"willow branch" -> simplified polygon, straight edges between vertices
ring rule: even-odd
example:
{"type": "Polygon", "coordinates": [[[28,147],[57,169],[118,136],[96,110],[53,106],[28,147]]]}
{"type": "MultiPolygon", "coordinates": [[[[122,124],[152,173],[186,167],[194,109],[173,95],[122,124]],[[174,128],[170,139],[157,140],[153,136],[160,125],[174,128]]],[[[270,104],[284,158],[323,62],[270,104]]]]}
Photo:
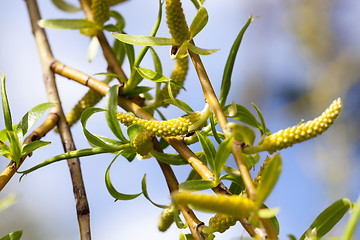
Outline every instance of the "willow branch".
{"type": "MultiPolygon", "coordinates": [[[[226,130],[226,126],[228,122],[226,117],[223,111],[216,95],[213,88],[204,66],[199,55],[189,50],[189,53],[192,60],[202,86],[203,92],[205,97],[205,101],[210,105],[226,137],[230,137],[226,130]]],[[[236,163],[238,167],[244,182],[244,184],[249,195],[250,199],[255,200],[256,193],[256,189],[251,178],[249,171],[243,158],[241,154],[242,149],[241,147],[242,143],[235,139],[232,146],[232,152],[236,163]]],[[[273,226],[269,220],[270,219],[261,219],[266,232],[269,239],[278,239],[273,226]]],[[[195,45],[193,41],[191,39],[191,43],[195,45]]]]}
{"type": "MultiPolygon", "coordinates": [[[[40,139],[56,126],[58,119],[58,115],[54,114],[55,113],[50,113],[47,117],[43,124],[41,125],[36,129],[29,135],[28,135],[24,141],[24,144],[28,144],[32,142],[40,139]]],[[[13,176],[24,161],[25,160],[27,156],[25,156],[21,158],[17,168],[15,162],[10,162],[9,164],[0,175],[0,191],[3,189],[13,176]]]]}
{"type": "MultiPolygon", "coordinates": [[[[89,87],[95,91],[101,94],[105,95],[109,88],[109,86],[104,83],[89,76],[76,70],[66,66],[59,61],[55,61],[52,65],[52,69],[58,74],[66,77],[79,83],[89,87]]],[[[198,172],[201,177],[205,180],[213,181],[215,179],[214,175],[210,169],[193,153],[183,141],[178,138],[171,137],[173,138],[164,138],[183,158],[187,160],[194,170],[198,172]]],[[[149,120],[157,120],[135,103],[132,101],[122,96],[118,96],[118,105],[127,111],[134,113],[137,117],[149,120]]],[[[239,220],[247,232],[253,237],[257,237],[260,236],[256,233],[256,229],[251,225],[247,223],[246,219],[239,219],[239,220]]],[[[230,191],[226,187],[222,182],[216,187],[212,188],[213,191],[218,194],[224,194],[231,195],[230,191]]],[[[165,177],[168,176],[164,172],[165,177]]],[[[168,185],[172,185],[169,182],[168,185]]]]}
{"type": "MultiPolygon", "coordinates": [[[[108,70],[120,76],[118,79],[120,83],[122,85],[127,78],[127,77],[123,71],[121,66],[117,60],[115,55],[104,34],[102,31],[99,31],[96,37],[97,37],[103,52],[103,56],[107,62],[109,68],[108,70]]],[[[85,14],[87,19],[93,19],[93,16],[90,5],[88,0],[80,0],[80,3],[83,10],[85,14]]]]}
{"type": "MultiPolygon", "coordinates": [[[[55,114],[59,117],[58,124],[59,131],[65,152],[76,150],[69,127],[68,126],[63,111],[58,93],[54,74],[50,68],[51,64],[54,60],[47,37],[44,30],[37,25],[37,22],[41,19],[36,0],[26,0],[28,10],[31,22],[32,29],[39,52],[47,95],[50,102],[59,103],[52,106],[50,112],[55,114]]],[[[87,240],[91,239],[90,224],[90,213],[89,206],[87,201],[86,194],[81,172],[80,163],[78,158],[75,158],[67,160],[73,186],[73,190],[76,204],[77,216],[79,225],[81,240],[87,240]]]]}

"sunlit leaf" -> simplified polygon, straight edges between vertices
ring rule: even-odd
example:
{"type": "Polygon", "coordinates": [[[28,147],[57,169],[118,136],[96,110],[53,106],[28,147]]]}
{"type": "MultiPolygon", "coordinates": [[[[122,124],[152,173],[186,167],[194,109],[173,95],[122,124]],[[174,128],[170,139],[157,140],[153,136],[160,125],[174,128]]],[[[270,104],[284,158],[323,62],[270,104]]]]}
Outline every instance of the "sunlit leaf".
{"type": "Polygon", "coordinates": [[[304,233],[300,238],[299,240],[304,240],[306,237],[308,231],[313,231],[311,230],[316,229],[316,237],[320,239],[328,233],[341,219],[350,208],[351,206],[351,201],[348,199],[344,198],[339,200],[335,202],[318,215],[318,216],[310,226],[304,233]]]}
{"type": "Polygon", "coordinates": [[[203,150],[206,158],[209,165],[210,169],[214,171],[215,167],[215,159],[216,151],[214,146],[210,139],[205,134],[198,131],[196,131],[197,136],[199,140],[203,150]]]}
{"type": "Polygon", "coordinates": [[[219,145],[222,142],[220,138],[216,129],[215,123],[214,121],[214,117],[215,116],[211,115],[210,120],[211,128],[213,135],[215,139],[218,143],[219,145]]]}
{"type": "Polygon", "coordinates": [[[346,225],[344,233],[341,240],[350,240],[354,233],[356,227],[359,221],[360,215],[360,197],[358,197],[358,199],[356,203],[354,208],[351,211],[350,217],[346,225]]]}
{"type": "Polygon", "coordinates": [[[13,130],[12,125],[12,120],[11,113],[8,100],[6,91],[5,82],[6,78],[4,74],[3,75],[1,78],[1,89],[2,103],[3,111],[5,126],[7,130],[11,131],[13,130]]]}
{"type": "Polygon", "coordinates": [[[73,5],[63,0],[52,0],[52,2],[57,8],[66,12],[73,13],[81,11],[81,8],[73,5]]]}
{"type": "Polygon", "coordinates": [[[267,130],[266,126],[265,121],[261,112],[257,106],[253,103],[252,104],[256,110],[257,113],[259,117],[261,123],[262,129],[261,129],[263,134],[265,134],[266,133],[267,135],[267,130]]]}
{"type": "Polygon", "coordinates": [[[206,25],[208,21],[208,14],[205,8],[203,7],[201,7],[198,11],[195,17],[192,22],[189,30],[190,32],[190,39],[194,38],[206,25]]]}
{"type": "Polygon", "coordinates": [[[146,174],[145,174],[142,180],[142,192],[146,199],[147,199],[154,205],[160,208],[166,208],[170,206],[168,205],[163,205],[157,204],[151,200],[148,194],[146,184],[146,174]]]}
{"type": "Polygon", "coordinates": [[[49,145],[50,143],[51,142],[39,141],[41,140],[37,140],[35,141],[34,141],[24,146],[21,153],[21,156],[25,156],[34,151],[45,146],[49,145]]]}
{"type": "Polygon", "coordinates": [[[38,25],[43,28],[63,29],[64,30],[74,30],[88,28],[95,28],[97,27],[95,23],[89,20],[83,19],[49,19],[47,20],[43,19],[38,21],[38,25]]]}
{"type": "Polygon", "coordinates": [[[1,238],[0,240],[19,240],[21,238],[23,231],[21,230],[17,231],[16,231],[9,234],[1,238]]]}
{"type": "Polygon", "coordinates": [[[9,142],[9,146],[10,150],[11,160],[15,161],[17,166],[18,166],[20,161],[21,155],[22,144],[23,144],[22,138],[19,138],[18,133],[17,135],[15,131],[9,131],[8,130],[7,135],[9,142]]]}
{"type": "Polygon", "coordinates": [[[256,196],[255,203],[259,208],[262,204],[270,194],[272,191],[276,183],[281,172],[282,166],[281,158],[280,154],[275,154],[277,155],[272,156],[270,162],[267,167],[266,167],[262,176],[262,180],[258,186],[257,188],[257,192],[256,196]]]}
{"type": "Polygon", "coordinates": [[[6,196],[6,197],[1,199],[0,202],[0,212],[4,210],[5,209],[6,209],[11,206],[17,201],[16,196],[14,193],[11,193],[6,196]]]}
{"type": "Polygon", "coordinates": [[[126,94],[128,96],[136,96],[143,93],[146,93],[152,89],[153,89],[152,87],[142,86],[138,86],[136,87],[126,94]]]}
{"type": "Polygon", "coordinates": [[[135,53],[133,45],[125,43],[124,42],[124,47],[126,55],[128,59],[130,66],[130,70],[131,68],[133,72],[133,70],[135,59],[135,53]]]}
{"type": "Polygon", "coordinates": [[[150,52],[151,52],[154,63],[155,70],[157,73],[162,75],[162,66],[161,61],[158,55],[154,49],[155,48],[150,47],[150,52]]]}
{"type": "Polygon", "coordinates": [[[221,106],[224,106],[226,102],[227,97],[230,90],[231,84],[231,77],[237,53],[242,40],[244,34],[250,23],[255,19],[250,16],[247,22],[243,28],[242,28],[233,44],[228,57],[224,70],[221,86],[221,90],[219,100],[221,106]]]}
{"type": "Polygon", "coordinates": [[[190,43],[186,44],[186,47],[193,52],[200,55],[209,55],[214,53],[218,51],[220,49],[206,49],[200,48],[190,43]]]}
{"type": "Polygon", "coordinates": [[[215,181],[201,180],[188,180],[190,181],[186,181],[180,184],[179,187],[180,190],[197,191],[205,190],[211,188],[216,187],[217,183],[215,181]]]}
{"type": "Polygon", "coordinates": [[[21,129],[24,136],[28,131],[51,106],[55,104],[53,103],[44,103],[36,106],[26,113],[22,118],[18,125],[17,129],[21,129]]]}
{"type": "MultiPolygon", "coordinates": [[[[226,174],[220,177],[221,182],[223,180],[229,180],[233,183],[236,184],[238,189],[237,188],[236,194],[238,194],[245,189],[245,185],[244,184],[241,176],[230,174],[226,174]]],[[[231,186],[229,190],[231,191],[231,186]]],[[[234,194],[236,193],[231,192],[234,194]]],[[[235,186],[232,187],[235,188],[235,186]]]]}
{"type": "Polygon", "coordinates": [[[116,20],[117,21],[116,26],[118,32],[120,32],[124,29],[125,25],[125,20],[121,14],[119,12],[115,11],[111,10],[113,11],[110,11],[110,16],[114,17],[116,20]]]}
{"type": "Polygon", "coordinates": [[[164,102],[165,103],[174,105],[178,107],[183,110],[183,109],[187,110],[185,112],[189,113],[193,113],[194,111],[190,106],[181,100],[179,99],[175,99],[175,102],[170,99],[165,99],[164,102]]]}
{"type": "Polygon", "coordinates": [[[254,131],[250,128],[246,126],[239,124],[231,122],[226,125],[226,129],[237,139],[247,144],[248,145],[252,146],[254,142],[256,135],[254,131]]]}
{"type": "Polygon", "coordinates": [[[215,178],[217,178],[218,179],[231,152],[231,150],[233,142],[233,137],[230,137],[228,138],[219,144],[218,149],[217,149],[214,162],[215,162],[214,171],[215,178]]]}
{"type": "Polygon", "coordinates": [[[174,154],[162,153],[156,151],[152,151],[151,154],[159,161],[172,165],[184,165],[189,164],[182,156],[178,154],[174,154]]]}
{"type": "Polygon", "coordinates": [[[118,154],[109,165],[106,171],[105,177],[105,181],[107,189],[111,196],[115,198],[117,200],[130,200],[134,199],[140,195],[143,193],[133,194],[124,194],[117,191],[114,187],[110,179],[109,172],[110,172],[110,168],[116,159],[119,155],[120,154],[118,154]]]}
{"type": "Polygon", "coordinates": [[[143,131],[144,131],[143,126],[139,124],[135,124],[130,126],[127,128],[127,133],[130,139],[130,142],[134,142],[133,141],[138,134],[143,131]]]}
{"type": "Polygon", "coordinates": [[[115,136],[122,142],[128,142],[128,141],[124,136],[120,126],[120,124],[116,117],[117,109],[117,104],[119,87],[120,86],[116,85],[110,88],[106,95],[105,100],[105,109],[108,111],[105,111],[105,115],[107,123],[110,129],[115,136]]]}
{"type": "Polygon", "coordinates": [[[175,41],[173,39],[169,38],[163,38],[146,36],[130,35],[127,34],[113,33],[114,37],[120,41],[125,43],[133,45],[150,46],[158,46],[171,45],[175,45],[175,41]]]}

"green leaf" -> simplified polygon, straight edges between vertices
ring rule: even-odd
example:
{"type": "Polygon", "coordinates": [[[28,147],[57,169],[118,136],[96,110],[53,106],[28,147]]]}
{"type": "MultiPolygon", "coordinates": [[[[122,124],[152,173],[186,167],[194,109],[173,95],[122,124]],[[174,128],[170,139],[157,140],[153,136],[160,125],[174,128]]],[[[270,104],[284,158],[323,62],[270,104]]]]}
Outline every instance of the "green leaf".
{"type": "Polygon", "coordinates": [[[216,187],[218,183],[214,182],[216,181],[200,180],[188,180],[190,181],[186,181],[180,184],[179,187],[180,190],[197,191],[205,190],[211,188],[216,187]]]}
{"type": "Polygon", "coordinates": [[[181,100],[179,99],[175,99],[174,98],[175,102],[173,100],[169,99],[165,99],[164,102],[165,103],[171,104],[176,106],[182,110],[187,113],[194,113],[194,110],[187,104],[181,100]]]}
{"type": "Polygon", "coordinates": [[[110,16],[111,16],[115,18],[117,22],[116,27],[118,32],[122,32],[123,28],[124,30],[125,24],[126,26],[125,20],[122,15],[118,12],[113,10],[110,11],[110,16]]]}
{"type": "Polygon", "coordinates": [[[44,103],[36,106],[26,113],[22,118],[17,127],[17,130],[21,129],[24,136],[28,131],[51,106],[55,104],[53,103],[44,103]]]}
{"type": "MultiPolygon", "coordinates": [[[[237,193],[239,193],[243,190],[245,189],[245,185],[244,184],[241,176],[230,174],[226,174],[220,177],[221,182],[223,180],[229,180],[233,183],[237,185],[240,189],[241,190],[237,193]]],[[[234,185],[233,188],[235,187],[234,185]]]]}
{"type": "Polygon", "coordinates": [[[154,63],[155,70],[157,73],[162,75],[162,66],[161,61],[158,55],[155,50],[151,47],[150,48],[150,52],[151,52],[154,63]]]}
{"type": "Polygon", "coordinates": [[[21,155],[22,144],[23,144],[22,138],[20,138],[18,134],[14,131],[9,131],[8,130],[7,135],[9,142],[10,152],[11,160],[15,161],[16,162],[16,166],[18,166],[20,161],[21,155]]]}
{"type": "Polygon", "coordinates": [[[127,128],[127,133],[130,139],[130,142],[133,142],[134,138],[141,132],[144,131],[143,126],[139,124],[135,124],[130,126],[127,128]]]}
{"type": "Polygon", "coordinates": [[[110,145],[109,145],[95,135],[89,132],[86,128],[86,124],[89,118],[95,113],[105,111],[104,109],[98,108],[90,107],[86,109],[85,109],[81,115],[81,121],[83,128],[83,132],[89,143],[92,147],[97,147],[108,148],[110,152],[111,151],[116,151],[117,149],[110,145]]]}
{"type": "Polygon", "coordinates": [[[215,167],[215,161],[216,151],[214,146],[210,139],[204,133],[197,131],[196,132],[197,136],[204,152],[204,154],[206,158],[209,165],[210,169],[214,171],[215,167]]]}
{"type": "Polygon", "coordinates": [[[261,112],[258,108],[253,102],[252,104],[256,110],[257,113],[259,117],[261,124],[261,130],[262,134],[266,134],[265,133],[267,134],[267,130],[266,126],[265,121],[261,112]]]}
{"type": "Polygon", "coordinates": [[[120,41],[125,43],[133,45],[150,46],[158,46],[171,45],[175,45],[175,41],[173,39],[169,38],[163,38],[146,36],[130,35],[127,34],[113,33],[113,36],[120,41]]]}
{"type": "Polygon", "coordinates": [[[205,8],[203,7],[201,7],[198,11],[195,17],[192,22],[189,30],[190,32],[190,39],[194,38],[206,25],[208,21],[208,14],[205,8]]]}
{"type": "Polygon", "coordinates": [[[132,45],[124,43],[124,47],[126,55],[128,59],[130,65],[130,69],[133,71],[134,64],[135,60],[135,54],[134,47],[132,45]]]}
{"type": "Polygon", "coordinates": [[[151,154],[159,161],[172,165],[184,165],[189,164],[182,156],[178,154],[174,154],[162,153],[156,151],[152,151],[151,154]]]}
{"type": "MultiPolygon", "coordinates": [[[[236,112],[237,113],[233,116],[229,116],[232,118],[236,120],[240,121],[256,128],[261,131],[262,131],[262,127],[260,123],[259,123],[254,115],[245,107],[241,105],[237,104],[236,107],[237,107],[236,112]]],[[[224,107],[225,113],[229,109],[231,105],[228,105],[224,107]]]]}
{"type": "Polygon", "coordinates": [[[308,231],[312,231],[315,227],[316,229],[316,234],[317,238],[321,238],[329,232],[341,219],[350,208],[351,206],[351,201],[348,199],[344,198],[334,202],[334,203],[327,208],[319,215],[318,216],[310,226],[303,234],[300,238],[299,240],[304,240],[306,237],[308,231]]]}
{"type": "Polygon", "coordinates": [[[247,144],[248,145],[253,146],[254,141],[256,136],[255,132],[250,128],[246,126],[231,122],[226,125],[227,130],[237,139],[247,144]]]}
{"type": "Polygon", "coordinates": [[[129,148],[127,149],[123,149],[125,150],[121,151],[121,155],[126,158],[129,162],[132,162],[134,158],[135,158],[137,153],[136,152],[133,148],[129,148]]]}
{"type": "Polygon", "coordinates": [[[260,155],[258,153],[251,155],[253,154],[248,154],[242,153],[242,156],[246,164],[248,169],[251,170],[252,166],[253,168],[259,160],[260,159],[260,155]]]}
{"type": "Polygon", "coordinates": [[[153,89],[152,87],[142,86],[138,86],[136,87],[126,94],[128,96],[136,96],[142,93],[146,93],[152,89],[153,89]]]}
{"type": "Polygon", "coordinates": [[[150,199],[147,192],[146,181],[146,174],[145,174],[142,180],[142,192],[146,199],[148,199],[151,203],[157,207],[162,208],[167,208],[170,206],[168,205],[163,205],[157,204],[150,199]]]}
{"type": "Polygon", "coordinates": [[[219,145],[222,142],[219,136],[217,131],[216,130],[216,125],[214,121],[214,115],[211,115],[210,120],[211,128],[213,135],[215,139],[218,143],[219,145]]]}
{"type": "Polygon", "coordinates": [[[40,141],[41,140],[38,140],[34,141],[24,146],[23,147],[21,154],[21,156],[25,156],[34,151],[45,146],[46,146],[50,144],[50,142],[40,141]]]}
{"type": "Polygon", "coordinates": [[[66,12],[73,13],[81,11],[81,8],[73,5],[63,0],[52,0],[52,3],[59,9],[66,12]]]}
{"type": "Polygon", "coordinates": [[[191,0],[195,7],[198,9],[202,6],[202,2],[205,0],[199,1],[201,0],[191,0]]]}
{"type": "MultiPolygon", "coordinates": [[[[113,51],[115,54],[116,58],[120,65],[122,65],[125,58],[125,48],[124,43],[123,43],[119,41],[115,41],[113,45],[113,51]]],[[[126,78],[125,81],[123,82],[126,82],[126,78]]]]}
{"type": "Polygon", "coordinates": [[[286,235],[288,236],[290,240],[297,240],[295,236],[291,234],[286,235]]]}
{"type": "Polygon", "coordinates": [[[262,180],[257,188],[257,192],[256,196],[255,203],[259,208],[262,204],[270,194],[274,187],[276,183],[281,172],[282,165],[281,158],[280,154],[275,154],[277,155],[272,156],[270,162],[266,168],[265,169],[262,178],[262,180]]]}
{"type": "Polygon", "coordinates": [[[124,136],[120,126],[120,124],[116,117],[118,96],[119,87],[120,86],[116,85],[110,88],[105,97],[105,109],[108,111],[105,111],[105,115],[107,123],[110,129],[115,136],[122,142],[128,142],[128,141],[124,136]]]}
{"type": "Polygon", "coordinates": [[[180,233],[179,240],[187,240],[187,238],[183,232],[181,231],[180,233]]]}
{"type": "Polygon", "coordinates": [[[0,212],[4,210],[5,209],[6,209],[11,206],[17,201],[16,196],[14,193],[13,193],[8,194],[4,199],[3,197],[0,201],[0,212]]]}
{"type": "Polygon", "coordinates": [[[5,128],[6,129],[2,129],[0,132],[0,141],[4,143],[5,141],[6,143],[7,139],[6,132],[9,131],[5,128]]]}
{"type": "Polygon", "coordinates": [[[67,30],[75,30],[87,28],[95,28],[97,27],[95,23],[89,20],[83,19],[51,19],[45,20],[43,19],[38,21],[38,25],[43,28],[49,28],[67,30]]]}
{"type": "Polygon", "coordinates": [[[0,142],[0,156],[3,156],[7,158],[11,158],[10,157],[11,152],[9,147],[5,144],[1,144],[0,142]]]}
{"type": "Polygon", "coordinates": [[[0,240],[19,240],[21,237],[23,232],[22,230],[18,230],[18,231],[13,232],[1,238],[0,240]]]}
{"type": "Polygon", "coordinates": [[[250,23],[255,19],[250,16],[247,22],[243,28],[242,28],[233,44],[228,57],[224,70],[221,86],[221,90],[219,100],[221,106],[224,106],[226,102],[227,97],[230,90],[231,84],[231,77],[237,53],[242,40],[244,34],[250,24],[250,23]]]}
{"type": "Polygon", "coordinates": [[[99,39],[98,41],[97,37],[91,37],[88,48],[88,61],[91,62],[95,57],[99,49],[99,44],[100,46],[99,39]]]}
{"type": "Polygon", "coordinates": [[[2,102],[3,112],[4,116],[5,126],[8,131],[12,131],[13,130],[12,125],[12,120],[11,113],[8,100],[5,86],[5,82],[6,78],[4,74],[3,75],[1,78],[1,90],[2,102]]]}
{"type": "MultiPolygon", "coordinates": [[[[76,158],[85,156],[89,156],[103,153],[107,153],[112,152],[107,148],[98,147],[96,148],[84,149],[67,152],[53,157],[48,159],[45,161],[27,170],[23,171],[18,171],[18,173],[22,173],[23,175],[20,179],[25,175],[30,173],[38,169],[48,165],[65,159],[76,158]]],[[[119,151],[123,149],[130,148],[130,144],[125,144],[121,146],[120,146],[118,150],[119,151]]]]}
{"type": "Polygon", "coordinates": [[[149,69],[143,68],[137,68],[138,73],[144,78],[148,79],[154,82],[171,82],[170,79],[165,76],[161,74],[156,72],[149,69]]]}
{"type": "Polygon", "coordinates": [[[218,179],[231,152],[231,150],[233,142],[233,137],[229,137],[219,144],[219,146],[216,152],[215,159],[214,174],[216,179],[218,179]]]}
{"type": "Polygon", "coordinates": [[[119,155],[119,153],[113,160],[108,167],[106,171],[105,177],[105,181],[107,189],[111,196],[113,197],[117,200],[130,200],[134,199],[143,193],[133,194],[124,194],[117,191],[112,184],[110,178],[109,173],[111,165],[112,165],[119,155]]]}
{"type": "Polygon", "coordinates": [[[209,55],[214,53],[218,51],[220,49],[206,49],[200,48],[190,43],[184,43],[188,49],[197,54],[202,55],[209,55]]]}
{"type": "Polygon", "coordinates": [[[352,209],[350,213],[351,213],[350,217],[346,225],[344,233],[341,239],[342,240],[350,240],[353,234],[360,217],[360,197],[358,197],[357,201],[354,208],[352,209]]]}

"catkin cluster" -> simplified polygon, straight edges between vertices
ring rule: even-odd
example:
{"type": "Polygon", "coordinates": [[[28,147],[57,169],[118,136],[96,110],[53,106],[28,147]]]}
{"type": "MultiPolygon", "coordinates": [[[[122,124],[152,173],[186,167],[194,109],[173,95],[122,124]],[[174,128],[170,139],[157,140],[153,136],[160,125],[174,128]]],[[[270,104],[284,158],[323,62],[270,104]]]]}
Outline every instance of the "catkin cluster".
{"type": "Polygon", "coordinates": [[[110,7],[109,0],[92,0],[91,8],[93,16],[93,20],[98,26],[102,27],[106,21],[108,21],[110,17],[110,7]]]}
{"type": "Polygon", "coordinates": [[[143,126],[144,130],[151,132],[154,135],[161,137],[168,137],[182,135],[189,133],[189,127],[200,118],[200,114],[192,114],[184,117],[180,117],[176,119],[172,119],[167,121],[152,121],[141,119],[129,114],[125,113],[121,113],[117,113],[117,118],[119,121],[127,126],[130,126],[135,124],[139,124],[143,126]]]}
{"type": "Polygon", "coordinates": [[[174,208],[172,205],[171,207],[164,209],[159,218],[158,225],[158,227],[159,231],[163,232],[167,231],[167,229],[171,226],[174,221],[174,208]]]}
{"type": "Polygon", "coordinates": [[[136,152],[142,156],[147,156],[153,148],[153,144],[152,139],[153,136],[151,132],[147,131],[142,131],[136,136],[132,142],[132,145],[136,152]]]}
{"type": "MultiPolygon", "coordinates": [[[[184,82],[188,71],[188,57],[186,56],[187,57],[177,59],[172,73],[170,78],[171,80],[172,81],[181,85],[183,85],[184,82]]],[[[160,102],[162,106],[166,107],[170,104],[164,102],[163,101],[170,98],[168,88],[168,83],[166,83],[159,93],[159,102],[160,102]]],[[[176,97],[180,91],[181,87],[172,84],[171,88],[172,94],[175,99],[176,97]]]]}
{"type": "Polygon", "coordinates": [[[258,173],[256,179],[255,177],[253,181],[255,186],[256,187],[257,187],[261,181],[262,180],[262,176],[264,171],[268,165],[270,163],[271,159],[270,157],[266,157],[266,158],[258,173]]]}
{"type": "Polygon", "coordinates": [[[302,142],[317,136],[321,134],[329,128],[333,124],[335,120],[338,116],[341,110],[342,106],[342,102],[340,98],[337,98],[321,115],[313,120],[307,122],[296,126],[290,127],[284,130],[281,130],[265,138],[261,145],[270,153],[292,146],[293,144],[302,142]]]}
{"type": "Polygon", "coordinates": [[[169,31],[172,37],[177,45],[181,45],[184,42],[190,39],[190,34],[188,26],[186,22],[182,7],[180,0],[166,0],[166,15],[167,19],[166,23],[168,24],[169,31]]]}
{"type": "Polygon", "coordinates": [[[235,225],[237,221],[237,218],[233,216],[225,215],[227,214],[217,213],[216,215],[209,220],[209,228],[210,228],[212,232],[218,232],[222,233],[229,229],[230,227],[235,225]]]}
{"type": "Polygon", "coordinates": [[[83,96],[83,97],[73,108],[66,116],[66,119],[70,127],[77,122],[80,118],[82,113],[85,109],[89,107],[93,107],[95,105],[101,100],[103,96],[100,94],[91,89],[83,96]]]}

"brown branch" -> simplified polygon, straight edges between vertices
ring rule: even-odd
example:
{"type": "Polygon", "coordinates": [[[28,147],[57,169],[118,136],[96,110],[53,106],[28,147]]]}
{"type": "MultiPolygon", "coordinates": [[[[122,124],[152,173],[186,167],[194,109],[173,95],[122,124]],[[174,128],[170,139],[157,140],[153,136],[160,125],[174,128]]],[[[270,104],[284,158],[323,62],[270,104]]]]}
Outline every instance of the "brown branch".
{"type": "MultiPolygon", "coordinates": [[[[189,50],[189,53],[192,60],[202,87],[205,98],[205,100],[211,107],[218,120],[221,127],[226,137],[229,137],[228,133],[226,130],[226,126],[228,122],[214,91],[211,83],[204,66],[199,55],[189,50]]],[[[235,139],[232,146],[232,152],[236,163],[238,167],[245,185],[247,191],[249,195],[250,199],[255,200],[256,193],[256,189],[251,178],[249,171],[243,158],[241,154],[241,142],[235,139]]],[[[278,239],[273,226],[269,219],[261,219],[261,221],[269,239],[278,239]]],[[[193,40],[190,42],[195,45],[193,40]]]]}
{"type": "MultiPolygon", "coordinates": [[[[50,113],[47,117],[43,124],[41,125],[36,129],[24,140],[24,144],[28,144],[32,142],[40,139],[56,126],[58,120],[58,116],[54,113],[50,113]]],[[[13,161],[9,163],[9,164],[0,175],[0,191],[3,189],[13,176],[24,161],[25,160],[27,156],[23,156],[20,160],[18,167],[15,166],[17,165],[13,161]]]]}
{"type": "MultiPolygon", "coordinates": [[[[65,65],[57,61],[55,61],[52,66],[54,71],[59,74],[66,77],[79,83],[87,86],[91,88],[101,94],[106,95],[106,93],[109,88],[106,84],[87,75],[69,67],[63,67],[65,65]],[[108,89],[105,91],[103,90],[108,89]]],[[[214,181],[214,175],[208,167],[204,165],[200,159],[192,152],[184,142],[177,138],[166,138],[165,140],[183,157],[188,161],[191,166],[195,169],[204,180],[214,181]]],[[[149,120],[157,120],[139,106],[130,100],[122,96],[118,96],[118,105],[127,111],[134,113],[137,117],[149,120]]],[[[239,220],[248,233],[253,237],[257,237],[260,236],[256,233],[256,229],[251,225],[247,223],[246,219],[239,219],[239,220]]],[[[224,194],[231,195],[231,194],[224,184],[220,182],[220,184],[216,187],[212,188],[213,191],[218,194],[224,194]]],[[[167,176],[167,173],[164,173],[165,177],[167,176]]],[[[168,185],[172,185],[169,182],[168,185]]]]}
{"type": "MultiPolygon", "coordinates": [[[[50,112],[59,116],[58,126],[63,145],[65,152],[74,151],[75,147],[70,130],[66,122],[61,103],[57,90],[54,73],[51,71],[50,66],[54,59],[51,49],[44,30],[38,26],[37,22],[41,19],[36,0],[26,0],[28,10],[31,22],[32,29],[38,49],[40,57],[46,90],[50,102],[59,103],[51,107],[50,112]]],[[[87,201],[86,194],[81,172],[80,163],[78,158],[77,158],[67,160],[70,172],[75,200],[81,239],[83,240],[87,239],[91,239],[90,224],[90,213],[89,206],[87,201]]]]}

